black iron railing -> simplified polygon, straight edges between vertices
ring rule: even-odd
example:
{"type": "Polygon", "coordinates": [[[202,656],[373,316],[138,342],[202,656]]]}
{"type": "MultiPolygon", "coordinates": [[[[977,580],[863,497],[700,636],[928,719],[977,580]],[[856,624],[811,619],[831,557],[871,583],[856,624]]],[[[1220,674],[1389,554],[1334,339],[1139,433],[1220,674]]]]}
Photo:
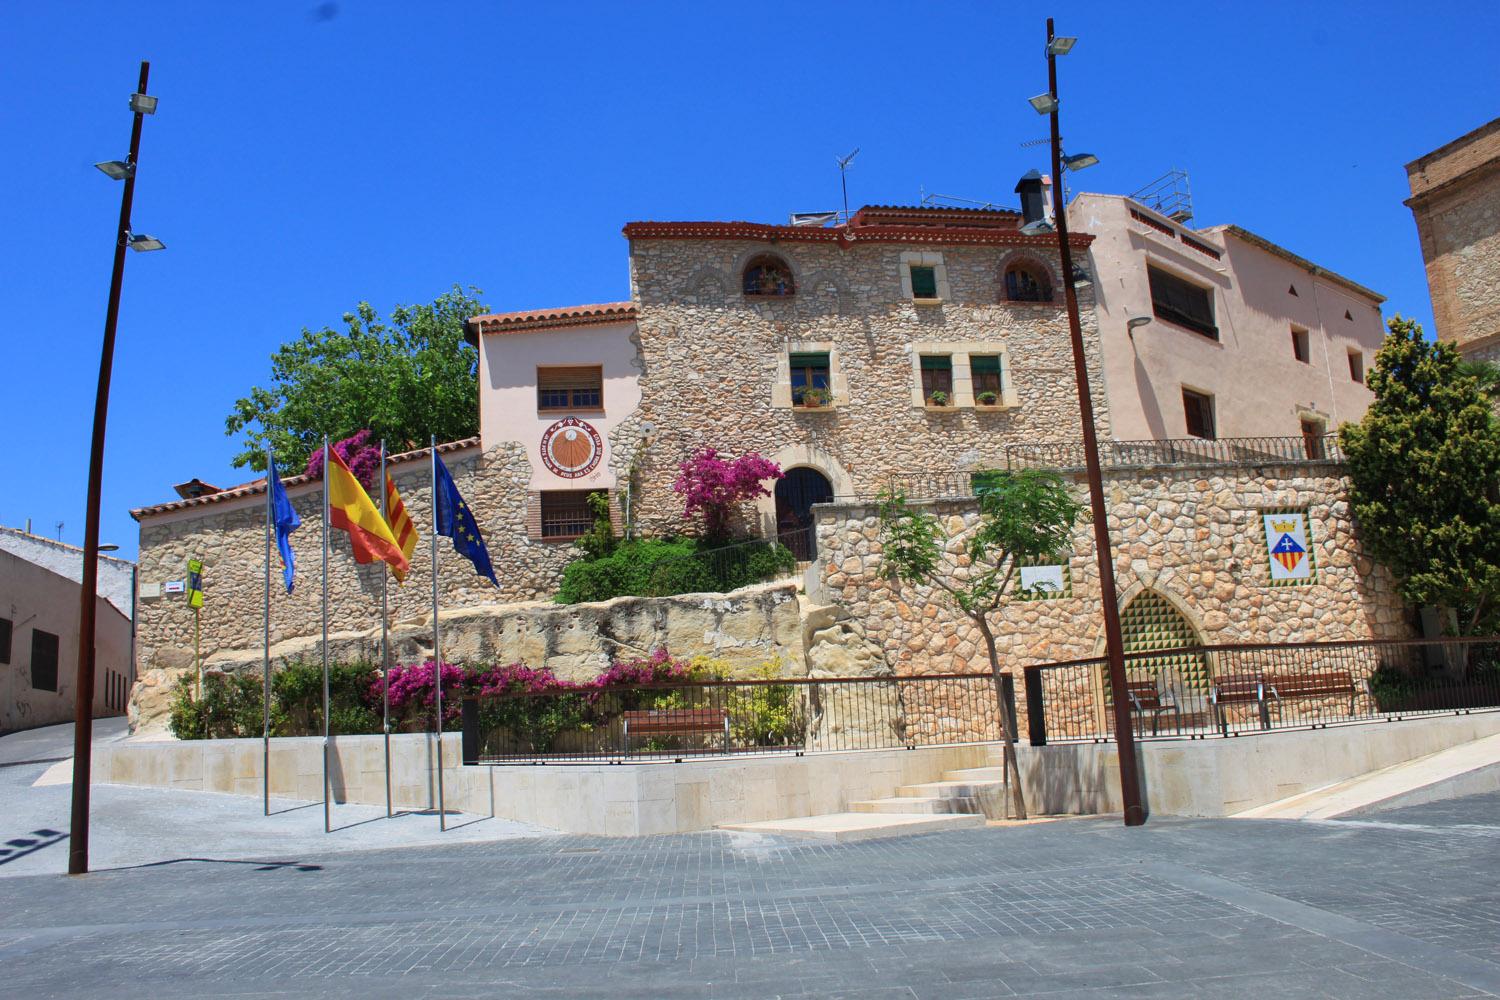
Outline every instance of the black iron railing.
{"type": "MultiPolygon", "coordinates": [[[[463,757],[466,764],[652,762],[721,755],[869,750],[1000,741],[998,688],[991,673],[905,677],[803,678],[654,684],[626,687],[558,690],[468,698],[463,701],[463,757]]],[[[1002,686],[1013,726],[1015,721],[1014,685],[1008,677],[1002,686]]]]}
{"type": "MultiPolygon", "coordinates": [[[[1126,653],[1127,692],[1138,738],[1230,735],[1401,718],[1416,715],[1500,709],[1500,637],[1466,639],[1369,641],[1267,645],[1221,645],[1126,653]]],[[[1106,740],[1113,739],[1113,702],[1103,657],[1025,667],[1025,733],[1032,744],[1106,740]]]]}

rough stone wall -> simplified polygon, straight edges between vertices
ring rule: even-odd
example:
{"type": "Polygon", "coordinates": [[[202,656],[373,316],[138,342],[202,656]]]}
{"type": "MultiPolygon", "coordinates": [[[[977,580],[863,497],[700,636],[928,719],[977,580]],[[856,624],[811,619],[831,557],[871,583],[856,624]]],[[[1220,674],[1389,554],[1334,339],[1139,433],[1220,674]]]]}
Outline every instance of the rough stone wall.
{"type": "MultiPolygon", "coordinates": [[[[1390,575],[1361,552],[1345,496],[1347,483],[1335,469],[1253,468],[1109,472],[1105,483],[1119,594],[1122,605],[1148,587],[1162,594],[1190,620],[1206,643],[1287,642],[1408,637],[1408,616],[1390,575]],[[1264,509],[1307,508],[1318,580],[1304,586],[1271,586],[1260,514],[1264,509]]],[[[928,587],[895,586],[887,578],[881,552],[879,521],[872,505],[838,504],[815,508],[822,598],[840,601],[881,646],[898,675],[980,671],[989,668],[982,641],[969,622],[928,587]]],[[[1098,577],[1092,554],[1092,528],[1082,520],[1075,530],[1070,569],[1073,596],[1037,601],[1012,601],[1004,605],[993,626],[1003,665],[1018,676],[1023,665],[1101,655],[1103,646],[1098,577]]],[[[961,576],[962,548],[979,515],[971,501],[938,501],[929,505],[950,535],[948,564],[961,576]]],[[[1085,483],[1072,484],[1082,503],[1088,502],[1085,483]]]]}
{"type": "MultiPolygon", "coordinates": [[[[1079,433],[1070,343],[1054,253],[1047,262],[1059,291],[1056,304],[1003,303],[1003,266],[1017,252],[1005,247],[923,246],[942,255],[951,299],[940,305],[915,305],[902,293],[901,245],[869,244],[840,249],[835,245],[717,240],[636,239],[632,244],[632,275],[644,364],[640,413],[616,429],[612,443],[617,475],[624,482],[633,459],[638,463],[632,514],[647,531],[683,531],[680,502],[670,489],[677,463],[701,445],[735,455],[755,450],[786,465],[822,465],[838,492],[875,493],[892,471],[945,470],[996,464],[1007,442],[1074,439],[1079,433]],[[971,341],[1005,347],[1018,405],[1002,411],[914,406],[911,344],[971,341]],[[773,405],[773,391],[788,344],[831,342],[836,353],[834,380],[846,379],[848,391],[828,412],[813,412],[773,405]],[[740,293],[741,269],[750,257],[769,250],[785,259],[794,271],[798,293],[785,299],[747,299],[740,293]],[[797,460],[812,451],[819,460],[797,460]]],[[[1099,360],[1091,287],[1078,289],[1101,434],[1108,436],[1108,419],[1099,360]]]]}
{"type": "MultiPolygon", "coordinates": [[[[202,559],[205,600],[201,613],[201,648],[206,661],[225,651],[261,646],[264,593],[265,501],[264,494],[148,517],[141,523],[139,573],[143,584],[184,578],[188,558],[202,559]]],[[[450,539],[439,538],[439,604],[444,610],[546,597],[576,548],[527,538],[524,522],[529,463],[519,446],[501,446],[481,455],[478,451],[443,456],[457,485],[481,527],[501,586],[497,589],[474,573],[471,563],[454,553],[450,539]]],[[[303,524],[291,537],[298,564],[295,591],[287,595],[281,583],[280,567],[273,548],[270,628],[272,645],[318,636],[321,630],[321,483],[289,491],[303,524]]],[[[404,585],[389,585],[389,612],[392,623],[422,622],[430,618],[432,603],[430,466],[424,458],[390,468],[420,538],[404,585]]],[[[330,531],[329,582],[329,627],[334,633],[379,628],[382,564],[359,567],[354,561],[345,531],[330,531]]],[[[193,663],[194,615],[182,596],[168,596],[139,603],[137,651],[140,680],[149,682],[151,671],[177,671],[193,663]]]]}

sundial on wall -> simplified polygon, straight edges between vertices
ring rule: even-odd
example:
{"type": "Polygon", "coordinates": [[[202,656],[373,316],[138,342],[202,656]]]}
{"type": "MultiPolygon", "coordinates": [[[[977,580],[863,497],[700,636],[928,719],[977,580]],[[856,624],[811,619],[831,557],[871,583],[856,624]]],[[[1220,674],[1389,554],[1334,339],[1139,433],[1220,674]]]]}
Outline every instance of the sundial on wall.
{"type": "Polygon", "coordinates": [[[548,470],[559,477],[573,479],[585,476],[597,467],[603,452],[602,440],[597,430],[587,422],[574,417],[568,417],[555,422],[544,431],[540,445],[542,461],[548,470]]]}

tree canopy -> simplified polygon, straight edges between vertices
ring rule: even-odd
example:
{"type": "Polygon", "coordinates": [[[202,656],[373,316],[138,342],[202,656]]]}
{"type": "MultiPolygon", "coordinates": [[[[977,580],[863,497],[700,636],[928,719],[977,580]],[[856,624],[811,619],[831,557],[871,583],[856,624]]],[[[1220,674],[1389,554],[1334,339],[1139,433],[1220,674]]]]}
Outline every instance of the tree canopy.
{"type": "Polygon", "coordinates": [[[1351,486],[1351,507],[1366,549],[1398,577],[1403,597],[1416,604],[1446,607],[1458,612],[1460,631],[1472,634],[1500,628],[1500,428],[1478,379],[1467,373],[1452,344],[1426,341],[1418,323],[1397,316],[1388,321],[1389,334],[1377,355],[1368,383],[1376,398],[1362,420],[1340,430],[1351,486]]]}
{"type": "Polygon", "coordinates": [[[300,469],[325,434],[332,439],[345,438],[366,427],[393,452],[425,445],[432,434],[441,442],[473,436],[478,430],[477,351],[464,340],[465,320],[489,310],[477,299],[480,289],[455,286],[429,304],[393,307],[387,321],[366,301],[342,317],[346,329],[303,330],[299,339],[283,344],[273,355],[270,388],[254,387],[235,403],[225,422],[227,436],[244,434],[244,447],[232,464],[263,472],[269,452],[287,469],[300,469]]]}

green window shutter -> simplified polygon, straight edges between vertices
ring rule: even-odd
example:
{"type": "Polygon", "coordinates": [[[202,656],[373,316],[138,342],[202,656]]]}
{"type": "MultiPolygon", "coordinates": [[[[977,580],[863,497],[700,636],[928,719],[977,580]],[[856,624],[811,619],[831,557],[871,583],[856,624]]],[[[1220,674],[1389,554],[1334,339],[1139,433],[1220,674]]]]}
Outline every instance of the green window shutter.
{"type": "Polygon", "coordinates": [[[822,352],[810,353],[790,353],[790,368],[828,368],[830,364],[830,356],[828,352],[822,352]]]}
{"type": "Polygon", "coordinates": [[[1000,358],[996,356],[971,356],[970,362],[972,374],[999,374],[1001,370],[1000,365],[1000,358]]]}
{"type": "Polygon", "coordinates": [[[939,356],[923,355],[920,359],[921,370],[932,370],[951,371],[952,367],[952,361],[950,356],[944,355],[939,356]]]}
{"type": "Polygon", "coordinates": [[[910,271],[913,298],[937,298],[937,288],[934,268],[925,266],[911,266],[910,271]]]}

